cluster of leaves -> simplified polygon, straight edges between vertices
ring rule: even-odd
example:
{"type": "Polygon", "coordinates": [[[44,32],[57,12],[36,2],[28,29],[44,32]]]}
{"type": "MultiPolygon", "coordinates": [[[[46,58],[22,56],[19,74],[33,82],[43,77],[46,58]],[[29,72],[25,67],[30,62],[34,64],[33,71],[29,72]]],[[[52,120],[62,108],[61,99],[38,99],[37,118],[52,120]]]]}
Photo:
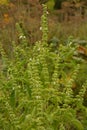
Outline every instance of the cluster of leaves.
{"type": "Polygon", "coordinates": [[[13,41],[12,45],[11,54],[10,58],[6,55],[3,49],[2,45],[0,45],[1,59],[2,64],[0,75],[0,129],[7,130],[25,130],[23,129],[30,130],[72,130],[70,129],[84,130],[87,123],[87,108],[83,105],[84,95],[86,91],[87,85],[87,79],[84,83],[78,93],[78,94],[75,95],[73,89],[72,89],[74,81],[75,81],[77,76],[78,76],[79,66],[76,61],[73,61],[73,55],[75,51],[75,47],[73,47],[69,44],[67,44],[67,46],[60,45],[56,52],[52,51],[52,48],[48,46],[47,41],[48,32],[47,23],[47,12],[45,4],[44,7],[44,12],[42,16],[42,30],[43,36],[41,41],[37,42],[36,42],[35,46],[28,46],[27,40],[26,37],[22,31],[20,25],[16,24],[17,28],[19,31],[19,35],[20,45],[16,45],[13,41]],[[67,74],[71,74],[71,75],[68,80],[67,78],[67,74]],[[67,69],[69,70],[70,69],[67,73],[67,69]]]}
{"type": "Polygon", "coordinates": [[[0,5],[7,5],[9,1],[10,0],[0,0],[0,5]]]}

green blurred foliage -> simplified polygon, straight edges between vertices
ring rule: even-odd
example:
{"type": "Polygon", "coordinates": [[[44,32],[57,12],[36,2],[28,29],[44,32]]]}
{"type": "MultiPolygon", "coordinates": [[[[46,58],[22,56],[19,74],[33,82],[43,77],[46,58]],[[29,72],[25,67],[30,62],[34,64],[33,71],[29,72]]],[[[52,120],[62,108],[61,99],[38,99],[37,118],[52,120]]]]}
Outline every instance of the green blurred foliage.
{"type": "Polygon", "coordinates": [[[10,0],[0,0],[0,5],[7,5],[9,1],[10,0]]]}

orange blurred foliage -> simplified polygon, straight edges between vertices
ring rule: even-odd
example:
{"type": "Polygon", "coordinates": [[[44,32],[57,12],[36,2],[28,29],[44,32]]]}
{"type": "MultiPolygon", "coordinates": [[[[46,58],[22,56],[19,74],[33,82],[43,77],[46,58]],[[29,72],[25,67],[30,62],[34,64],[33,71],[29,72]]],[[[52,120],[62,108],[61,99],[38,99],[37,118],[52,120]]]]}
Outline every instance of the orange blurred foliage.
{"type": "Polygon", "coordinates": [[[87,55],[87,48],[83,47],[84,46],[79,45],[77,48],[78,53],[82,54],[87,55]]]}

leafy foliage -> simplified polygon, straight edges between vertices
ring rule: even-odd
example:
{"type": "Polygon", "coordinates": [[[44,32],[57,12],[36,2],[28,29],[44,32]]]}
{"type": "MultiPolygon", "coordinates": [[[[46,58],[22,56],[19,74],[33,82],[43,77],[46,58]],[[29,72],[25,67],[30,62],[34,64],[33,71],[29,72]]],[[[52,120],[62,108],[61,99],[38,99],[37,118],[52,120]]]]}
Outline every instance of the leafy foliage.
{"type": "Polygon", "coordinates": [[[85,82],[82,86],[77,95],[74,95],[74,92],[72,88],[78,74],[80,66],[76,60],[73,60],[73,55],[75,51],[75,47],[72,46],[71,43],[66,45],[67,46],[61,45],[60,45],[56,52],[52,51],[52,47],[47,44],[48,29],[47,24],[47,10],[45,5],[43,5],[44,7],[42,18],[42,30],[43,34],[42,39],[41,41],[36,42],[35,46],[28,46],[27,40],[25,35],[24,35],[20,26],[20,24],[16,24],[19,34],[18,36],[21,44],[17,45],[13,42],[12,45],[12,54],[10,58],[6,55],[2,45],[0,46],[1,58],[2,66],[0,76],[0,129],[11,130],[25,130],[23,129],[30,130],[72,130],[70,129],[84,130],[85,125],[84,125],[87,119],[87,108],[83,105],[84,95],[86,91],[87,85],[87,79],[85,82]],[[69,78],[69,80],[67,80],[67,75],[68,75],[71,74],[69,78]],[[68,73],[67,71],[68,68],[68,73]]]}
{"type": "Polygon", "coordinates": [[[0,0],[0,4],[3,5],[8,4],[9,0],[0,0]]]}

